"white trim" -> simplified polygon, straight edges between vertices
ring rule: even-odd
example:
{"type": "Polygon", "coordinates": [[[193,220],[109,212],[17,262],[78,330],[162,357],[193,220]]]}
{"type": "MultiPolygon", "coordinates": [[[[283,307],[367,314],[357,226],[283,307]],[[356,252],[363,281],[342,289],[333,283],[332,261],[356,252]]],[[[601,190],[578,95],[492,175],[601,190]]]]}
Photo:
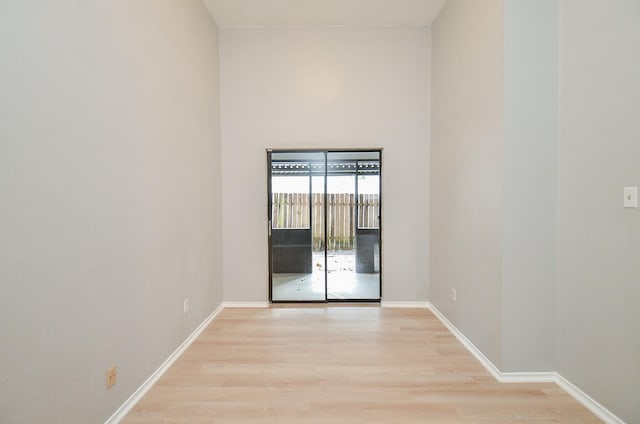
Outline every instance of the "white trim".
{"type": "Polygon", "coordinates": [[[596,401],[568,380],[558,373],[554,373],[556,377],[554,382],[599,418],[603,420],[607,424],[625,424],[625,422],[598,402],[596,401]]]}
{"type": "Polygon", "coordinates": [[[476,348],[474,344],[465,337],[463,333],[458,330],[437,308],[435,305],[430,304],[429,309],[442,323],[463,345],[487,370],[496,380],[501,381],[501,373],[497,367],[478,349],[476,348]]]}
{"type": "Polygon", "coordinates": [[[464,336],[462,332],[455,327],[433,304],[429,304],[429,309],[445,326],[480,362],[492,375],[498,381],[502,383],[555,383],[595,415],[607,424],[624,424],[626,423],[557,372],[501,372],[475,345],[464,336]]]}
{"type": "Polygon", "coordinates": [[[114,413],[104,424],[115,424],[119,423],[172,365],[224,308],[224,303],[216,308],[182,343],[149,377],[114,413]]]}
{"type": "Polygon", "coordinates": [[[267,308],[269,307],[269,303],[267,302],[223,302],[223,306],[226,308],[267,308]]]}
{"type": "Polygon", "coordinates": [[[430,308],[430,302],[386,302],[382,300],[380,301],[381,306],[387,308],[430,308]]]}
{"type": "Polygon", "coordinates": [[[552,372],[500,372],[499,381],[503,383],[551,383],[556,381],[556,373],[552,372]]]}

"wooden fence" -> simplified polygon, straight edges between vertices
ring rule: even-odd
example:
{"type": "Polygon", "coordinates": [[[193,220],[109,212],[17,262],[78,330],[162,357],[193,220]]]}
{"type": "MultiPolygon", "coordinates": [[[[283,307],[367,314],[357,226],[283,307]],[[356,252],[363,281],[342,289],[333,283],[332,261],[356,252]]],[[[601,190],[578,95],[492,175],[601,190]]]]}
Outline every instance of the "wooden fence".
{"type": "MultiPolygon", "coordinates": [[[[324,240],[323,230],[324,224],[324,194],[318,193],[312,193],[310,206],[309,193],[273,193],[272,204],[272,224],[274,229],[298,228],[309,228],[310,218],[311,217],[313,246],[315,250],[322,249],[324,240]]],[[[355,248],[355,219],[356,210],[355,195],[348,193],[328,193],[327,198],[327,234],[328,250],[347,250],[355,248]]],[[[358,223],[358,228],[378,228],[379,194],[359,194],[357,215],[358,223]]]]}

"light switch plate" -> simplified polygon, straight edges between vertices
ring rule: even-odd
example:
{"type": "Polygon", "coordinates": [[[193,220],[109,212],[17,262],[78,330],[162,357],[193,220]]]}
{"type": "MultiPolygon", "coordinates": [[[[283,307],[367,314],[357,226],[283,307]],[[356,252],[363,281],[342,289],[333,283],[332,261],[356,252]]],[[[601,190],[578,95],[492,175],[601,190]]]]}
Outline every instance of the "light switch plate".
{"type": "Polygon", "coordinates": [[[634,187],[624,187],[624,208],[638,208],[638,186],[634,187]]]}

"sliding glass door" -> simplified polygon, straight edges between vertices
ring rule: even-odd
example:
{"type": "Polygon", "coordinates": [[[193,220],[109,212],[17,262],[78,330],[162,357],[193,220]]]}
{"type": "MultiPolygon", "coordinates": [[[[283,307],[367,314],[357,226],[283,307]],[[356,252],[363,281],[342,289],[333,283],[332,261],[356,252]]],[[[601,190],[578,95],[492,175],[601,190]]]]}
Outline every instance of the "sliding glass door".
{"type": "Polygon", "coordinates": [[[327,230],[327,299],[333,300],[380,299],[380,232],[379,227],[380,205],[380,166],[379,152],[328,152],[327,157],[327,188],[326,192],[327,230]]]}
{"type": "Polygon", "coordinates": [[[268,156],[269,182],[268,186],[269,252],[269,272],[270,300],[276,302],[379,301],[381,296],[380,259],[380,151],[269,151],[268,156]]]}
{"type": "Polygon", "coordinates": [[[324,194],[325,178],[324,174],[326,155],[322,152],[297,153],[293,152],[270,152],[269,199],[269,237],[271,296],[271,301],[326,301],[326,285],[324,269],[324,194]]]}

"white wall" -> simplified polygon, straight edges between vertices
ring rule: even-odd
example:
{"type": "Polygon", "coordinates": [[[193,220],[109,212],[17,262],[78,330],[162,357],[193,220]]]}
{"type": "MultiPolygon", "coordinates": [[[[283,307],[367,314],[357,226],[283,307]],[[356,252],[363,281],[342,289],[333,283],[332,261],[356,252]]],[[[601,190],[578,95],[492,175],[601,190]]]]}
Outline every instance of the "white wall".
{"type": "Polygon", "coordinates": [[[640,389],[640,210],[622,208],[623,186],[640,186],[640,2],[633,0],[619,0],[604,2],[593,0],[561,0],[560,5],[560,116],[559,279],[557,291],[557,357],[558,371],[629,423],[640,423],[640,409],[638,402],[640,389]]]}
{"type": "Polygon", "coordinates": [[[471,0],[449,0],[433,26],[431,189],[431,267],[430,300],[502,371],[553,371],[555,364],[555,301],[557,238],[558,64],[558,5],[554,0],[499,0],[481,3],[471,0]],[[451,299],[451,289],[457,289],[457,302],[451,299]]]}
{"type": "Polygon", "coordinates": [[[222,300],[221,265],[221,190],[217,47],[217,29],[200,0],[83,1],[29,2],[11,0],[0,2],[0,93],[0,355],[0,423],[96,423],[105,421],[222,300]],[[119,369],[119,382],[111,391],[105,389],[105,369],[114,363],[119,369]],[[191,313],[182,315],[183,298],[191,297],[191,313]]]}
{"type": "Polygon", "coordinates": [[[388,301],[427,301],[428,218],[429,64],[429,28],[410,27],[405,28],[297,28],[221,29],[221,74],[224,205],[224,295],[226,301],[264,301],[268,300],[267,231],[267,178],[265,148],[383,148],[383,300],[388,301]]]}
{"type": "Polygon", "coordinates": [[[637,398],[640,388],[640,313],[637,304],[640,294],[640,211],[621,207],[623,186],[640,186],[640,26],[640,3],[620,0],[605,3],[593,0],[506,0],[480,4],[472,0],[449,0],[433,27],[431,187],[431,260],[430,299],[503,371],[556,371],[627,422],[640,422],[637,398]],[[450,287],[458,288],[458,303],[448,299],[450,287]],[[504,27],[504,53],[498,28],[504,27]],[[494,98],[504,96],[504,106],[494,98]]]}
{"type": "Polygon", "coordinates": [[[503,196],[503,0],[449,0],[432,26],[432,101],[430,245],[430,301],[451,321],[496,365],[500,366],[501,354],[502,244],[503,196]],[[457,303],[450,299],[451,288],[457,289],[457,303]]]}
{"type": "Polygon", "coordinates": [[[558,123],[558,0],[504,0],[504,160],[503,231],[502,343],[503,347],[501,371],[547,371],[555,369],[555,293],[557,269],[558,123]]]}

